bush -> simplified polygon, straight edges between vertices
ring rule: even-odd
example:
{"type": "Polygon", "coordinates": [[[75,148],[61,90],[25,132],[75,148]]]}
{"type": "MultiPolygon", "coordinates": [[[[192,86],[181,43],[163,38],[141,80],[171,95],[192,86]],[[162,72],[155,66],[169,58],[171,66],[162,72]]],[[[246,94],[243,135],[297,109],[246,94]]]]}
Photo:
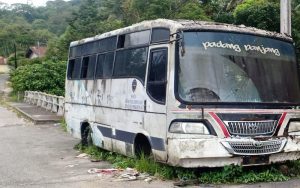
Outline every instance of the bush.
{"type": "Polygon", "coordinates": [[[45,61],[40,63],[34,62],[36,63],[29,63],[19,67],[11,73],[11,77],[12,87],[14,92],[23,92],[27,90],[46,92],[47,93],[57,95],[64,96],[65,77],[66,69],[66,62],[59,62],[45,61]]]}

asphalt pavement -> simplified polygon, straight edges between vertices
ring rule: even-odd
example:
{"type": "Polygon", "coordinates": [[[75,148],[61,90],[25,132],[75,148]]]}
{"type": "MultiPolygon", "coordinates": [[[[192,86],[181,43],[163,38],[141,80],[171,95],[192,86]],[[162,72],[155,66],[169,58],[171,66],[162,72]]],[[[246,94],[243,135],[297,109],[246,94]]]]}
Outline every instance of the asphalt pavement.
{"type": "Polygon", "coordinates": [[[112,168],[111,164],[105,161],[97,162],[92,162],[87,158],[76,157],[80,154],[72,148],[80,141],[72,137],[66,132],[64,132],[60,126],[56,124],[40,125],[36,125],[17,116],[17,114],[5,107],[0,107],[0,149],[1,153],[0,158],[0,187],[53,187],[60,187],[64,188],[71,187],[120,187],[172,187],[172,182],[155,181],[149,184],[143,181],[125,182],[114,182],[115,178],[109,175],[104,175],[100,177],[101,174],[89,174],[88,171],[93,168],[102,169],[112,168]]]}

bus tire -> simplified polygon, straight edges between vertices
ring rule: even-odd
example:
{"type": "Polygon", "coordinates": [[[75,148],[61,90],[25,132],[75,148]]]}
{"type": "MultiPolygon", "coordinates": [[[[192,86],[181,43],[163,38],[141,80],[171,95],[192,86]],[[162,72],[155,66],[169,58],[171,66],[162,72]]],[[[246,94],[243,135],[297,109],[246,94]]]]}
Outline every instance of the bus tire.
{"type": "Polygon", "coordinates": [[[148,157],[152,156],[152,150],[151,145],[148,139],[145,135],[141,134],[137,134],[136,138],[135,139],[134,146],[134,150],[135,156],[139,157],[143,156],[148,157]]]}
{"type": "Polygon", "coordinates": [[[91,146],[93,145],[92,136],[91,137],[92,132],[91,128],[89,124],[90,123],[85,122],[83,124],[82,122],[81,129],[81,142],[82,146],[89,147],[87,146],[91,146]]]}

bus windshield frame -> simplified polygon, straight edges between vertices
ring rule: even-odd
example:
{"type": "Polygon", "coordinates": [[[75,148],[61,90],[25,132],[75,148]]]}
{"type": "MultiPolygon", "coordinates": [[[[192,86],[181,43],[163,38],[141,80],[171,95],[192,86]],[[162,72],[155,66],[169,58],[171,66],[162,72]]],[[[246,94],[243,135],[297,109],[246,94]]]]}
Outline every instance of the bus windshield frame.
{"type": "Polygon", "coordinates": [[[296,106],[300,106],[299,72],[295,48],[292,42],[282,39],[273,37],[244,33],[223,31],[197,30],[186,30],[177,35],[181,39],[176,42],[175,73],[175,96],[177,100],[184,104],[191,105],[257,105],[296,106]],[[262,84],[258,83],[260,78],[265,78],[262,84]],[[280,92],[280,90],[286,90],[288,87],[289,93],[280,92]],[[192,66],[196,61],[202,66],[192,66]],[[279,75],[271,75],[280,69],[279,75]],[[282,82],[284,75],[290,76],[282,82]],[[267,83],[271,84],[269,87],[262,86],[267,83]],[[273,84],[282,81],[279,85],[271,85],[273,84]],[[271,91],[263,91],[265,87],[271,91]]]}

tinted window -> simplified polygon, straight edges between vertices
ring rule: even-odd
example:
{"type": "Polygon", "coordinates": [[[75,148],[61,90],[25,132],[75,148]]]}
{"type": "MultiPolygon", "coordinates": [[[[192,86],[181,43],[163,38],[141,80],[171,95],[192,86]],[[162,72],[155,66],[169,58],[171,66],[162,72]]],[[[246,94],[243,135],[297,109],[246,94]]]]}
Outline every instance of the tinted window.
{"type": "Polygon", "coordinates": [[[117,52],[116,57],[114,72],[114,76],[119,77],[135,77],[139,78],[143,81],[145,80],[145,76],[147,57],[147,53],[148,49],[146,46],[145,48],[131,49],[124,50],[120,51],[117,52]]]}
{"type": "Polygon", "coordinates": [[[152,34],[151,43],[162,42],[168,42],[170,37],[170,31],[169,29],[161,28],[157,28],[152,30],[152,34]]]}
{"type": "Polygon", "coordinates": [[[149,71],[147,87],[147,90],[151,97],[155,100],[160,103],[165,103],[166,93],[166,78],[167,58],[167,49],[159,49],[151,51],[150,58],[149,71]]]}
{"type": "Polygon", "coordinates": [[[87,76],[88,65],[89,61],[89,57],[84,57],[82,62],[81,71],[81,77],[79,78],[85,79],[87,76]]]}
{"type": "Polygon", "coordinates": [[[81,56],[82,52],[81,54],[81,46],[73,46],[75,47],[70,47],[69,57],[72,58],[81,56]]]}
{"type": "Polygon", "coordinates": [[[94,77],[95,68],[96,62],[96,55],[92,55],[94,56],[90,56],[89,59],[87,74],[87,78],[89,79],[93,79],[94,77]]]}
{"type": "Polygon", "coordinates": [[[84,79],[93,79],[94,75],[95,65],[96,60],[96,56],[94,55],[92,56],[84,57],[82,62],[81,71],[81,78],[84,79]]]}
{"type": "Polygon", "coordinates": [[[80,77],[81,60],[81,58],[76,58],[78,59],[69,60],[68,67],[67,75],[68,79],[79,79],[80,77]]]}
{"type": "Polygon", "coordinates": [[[166,49],[162,50],[152,51],[151,54],[151,58],[149,74],[149,80],[150,82],[161,81],[165,81],[166,79],[166,70],[167,56],[166,49]]]}
{"type": "Polygon", "coordinates": [[[133,46],[149,44],[150,36],[150,30],[145,30],[147,31],[143,31],[127,34],[125,36],[124,47],[129,47],[133,46]]]}
{"type": "Polygon", "coordinates": [[[81,56],[82,53],[81,50],[82,49],[81,46],[77,46],[76,45],[75,50],[74,54],[75,52],[75,57],[77,57],[81,56]]]}
{"type": "Polygon", "coordinates": [[[112,51],[111,53],[101,54],[98,56],[97,63],[96,74],[96,78],[110,78],[112,74],[113,64],[114,57],[114,53],[112,51]]]}
{"type": "Polygon", "coordinates": [[[75,63],[75,59],[71,59],[73,60],[69,60],[68,66],[67,77],[68,79],[72,79],[72,75],[74,68],[75,63]]]}
{"type": "Polygon", "coordinates": [[[105,38],[107,39],[102,39],[100,42],[100,50],[98,51],[102,52],[107,51],[111,51],[116,49],[116,43],[117,37],[115,36],[116,37],[105,38]]]}

